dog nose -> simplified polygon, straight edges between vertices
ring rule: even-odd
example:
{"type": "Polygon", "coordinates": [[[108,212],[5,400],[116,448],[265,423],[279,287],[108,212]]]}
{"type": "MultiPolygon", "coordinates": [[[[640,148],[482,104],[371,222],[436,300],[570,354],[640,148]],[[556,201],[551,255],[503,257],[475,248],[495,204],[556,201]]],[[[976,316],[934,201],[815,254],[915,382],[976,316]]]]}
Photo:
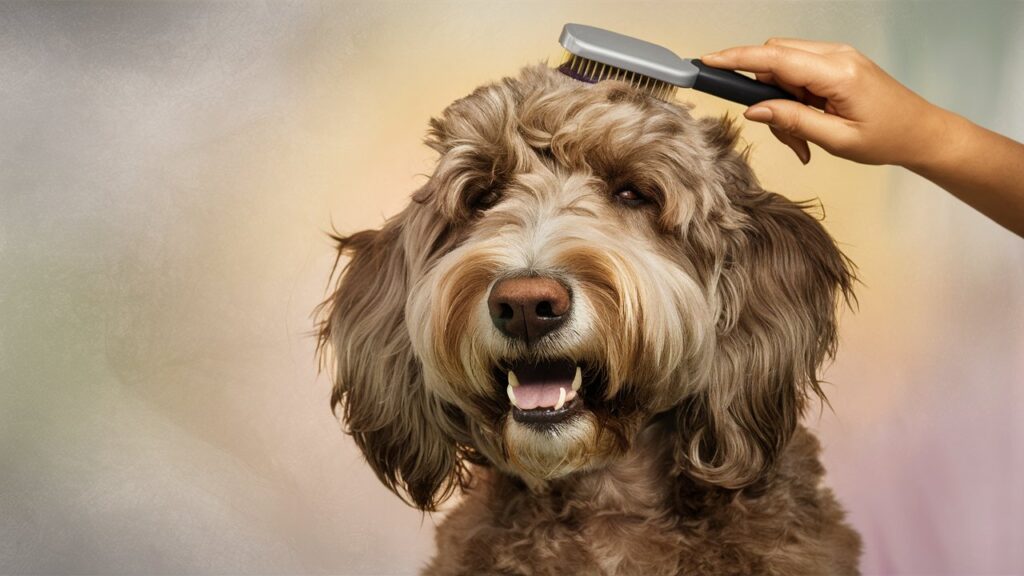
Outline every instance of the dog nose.
{"type": "Polygon", "coordinates": [[[563,324],[571,308],[571,298],[567,289],[559,282],[551,278],[539,277],[519,277],[500,280],[492,288],[487,302],[492,321],[496,328],[507,336],[525,341],[527,344],[531,344],[563,324]]]}

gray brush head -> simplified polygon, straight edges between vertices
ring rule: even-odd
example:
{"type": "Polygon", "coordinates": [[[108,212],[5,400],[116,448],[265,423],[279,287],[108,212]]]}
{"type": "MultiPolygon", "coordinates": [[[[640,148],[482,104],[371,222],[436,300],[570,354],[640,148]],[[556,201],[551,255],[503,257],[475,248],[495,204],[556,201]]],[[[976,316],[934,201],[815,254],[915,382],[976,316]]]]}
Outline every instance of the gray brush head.
{"type": "Polygon", "coordinates": [[[659,45],[599,28],[578,24],[570,23],[564,25],[559,41],[571,56],[559,69],[564,73],[579,80],[593,83],[611,77],[630,79],[629,75],[640,76],[679,87],[688,88],[694,86],[699,70],[690,60],[681,58],[671,51],[659,45]]]}

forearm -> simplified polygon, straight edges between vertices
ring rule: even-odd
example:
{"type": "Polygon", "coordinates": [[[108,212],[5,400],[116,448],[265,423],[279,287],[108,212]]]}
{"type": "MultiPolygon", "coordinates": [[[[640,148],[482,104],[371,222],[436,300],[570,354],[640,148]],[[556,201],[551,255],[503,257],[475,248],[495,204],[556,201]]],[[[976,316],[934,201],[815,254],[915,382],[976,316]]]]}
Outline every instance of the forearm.
{"type": "Polygon", "coordinates": [[[920,147],[923,153],[914,160],[903,164],[909,169],[933,182],[1017,235],[1024,237],[1024,145],[972,123],[961,116],[936,108],[938,121],[930,136],[932,141],[920,147]]]}

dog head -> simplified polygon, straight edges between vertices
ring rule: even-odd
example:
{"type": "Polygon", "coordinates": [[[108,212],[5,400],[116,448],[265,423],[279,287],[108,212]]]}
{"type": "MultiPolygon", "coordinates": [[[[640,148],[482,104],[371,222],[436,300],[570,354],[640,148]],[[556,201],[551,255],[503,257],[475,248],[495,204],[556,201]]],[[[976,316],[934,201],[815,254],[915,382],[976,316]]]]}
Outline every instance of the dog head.
{"type": "Polygon", "coordinates": [[[534,483],[604,466],[627,453],[639,432],[656,417],[670,419],[677,466],[686,474],[726,488],[741,488],[764,474],[795,428],[808,393],[820,393],[816,370],[835,345],[837,301],[851,293],[852,268],[820,224],[800,205],[760,188],[742,153],[734,150],[735,130],[727,119],[695,119],[684,106],[660,101],[618,81],[586,85],[538,65],[456,101],[432,122],[427,143],[440,154],[433,173],[406,208],[381,228],[338,238],[339,257],[350,256],[321,312],[321,347],[334,366],[333,406],[341,406],[347,426],[383,483],[428,510],[468,481],[469,463],[493,466],[534,483]]]}

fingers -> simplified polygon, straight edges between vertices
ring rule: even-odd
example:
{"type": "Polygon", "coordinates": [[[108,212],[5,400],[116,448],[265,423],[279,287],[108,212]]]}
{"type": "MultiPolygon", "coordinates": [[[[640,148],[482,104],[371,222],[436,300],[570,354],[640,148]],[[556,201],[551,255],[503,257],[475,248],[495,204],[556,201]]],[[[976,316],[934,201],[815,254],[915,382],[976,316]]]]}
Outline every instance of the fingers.
{"type": "Polygon", "coordinates": [[[758,73],[754,76],[759,82],[776,85],[793,95],[800,101],[804,103],[819,109],[824,109],[827,105],[827,100],[810,92],[803,87],[791,85],[787,83],[780,81],[771,73],[758,73]]]}
{"type": "Polygon", "coordinates": [[[795,150],[799,158],[806,163],[805,158],[809,160],[809,149],[803,154],[807,141],[813,142],[831,152],[841,147],[844,138],[848,138],[851,128],[844,120],[836,116],[819,112],[801,103],[785,100],[769,100],[750,107],[743,115],[749,120],[768,124],[779,139],[795,150]],[[780,136],[779,132],[788,136],[780,136]]]}
{"type": "Polygon", "coordinates": [[[769,126],[771,133],[781,142],[791,148],[801,162],[805,165],[810,161],[810,150],[807,141],[801,139],[788,133],[774,127],[769,126]]]}
{"type": "Polygon", "coordinates": [[[736,47],[703,56],[701,60],[708,65],[721,68],[743,70],[755,73],[771,73],[776,81],[795,86],[805,87],[815,94],[825,98],[832,97],[845,78],[846,71],[842,63],[831,60],[823,54],[803,50],[779,44],[736,47]]]}
{"type": "Polygon", "coordinates": [[[802,39],[790,38],[783,38],[775,37],[767,40],[764,45],[779,45],[815,53],[820,54],[830,54],[840,52],[854,51],[855,49],[848,45],[839,43],[812,41],[802,39]]]}
{"type": "Polygon", "coordinates": [[[774,74],[769,72],[767,73],[757,73],[754,75],[756,80],[763,83],[772,84],[780,87],[784,90],[795,96],[801,100],[809,93],[805,88],[787,83],[775,78],[774,74]]]}
{"type": "Polygon", "coordinates": [[[791,148],[804,164],[810,159],[809,142],[813,142],[834,155],[859,161],[877,163],[885,144],[901,138],[916,107],[898,88],[902,88],[870,60],[848,45],[786,38],[773,38],[761,46],[741,46],[706,55],[702,59],[708,66],[752,72],[758,81],[776,85],[796,96],[798,100],[769,100],[750,107],[744,114],[747,119],[768,125],[776,138],[791,148]]]}

